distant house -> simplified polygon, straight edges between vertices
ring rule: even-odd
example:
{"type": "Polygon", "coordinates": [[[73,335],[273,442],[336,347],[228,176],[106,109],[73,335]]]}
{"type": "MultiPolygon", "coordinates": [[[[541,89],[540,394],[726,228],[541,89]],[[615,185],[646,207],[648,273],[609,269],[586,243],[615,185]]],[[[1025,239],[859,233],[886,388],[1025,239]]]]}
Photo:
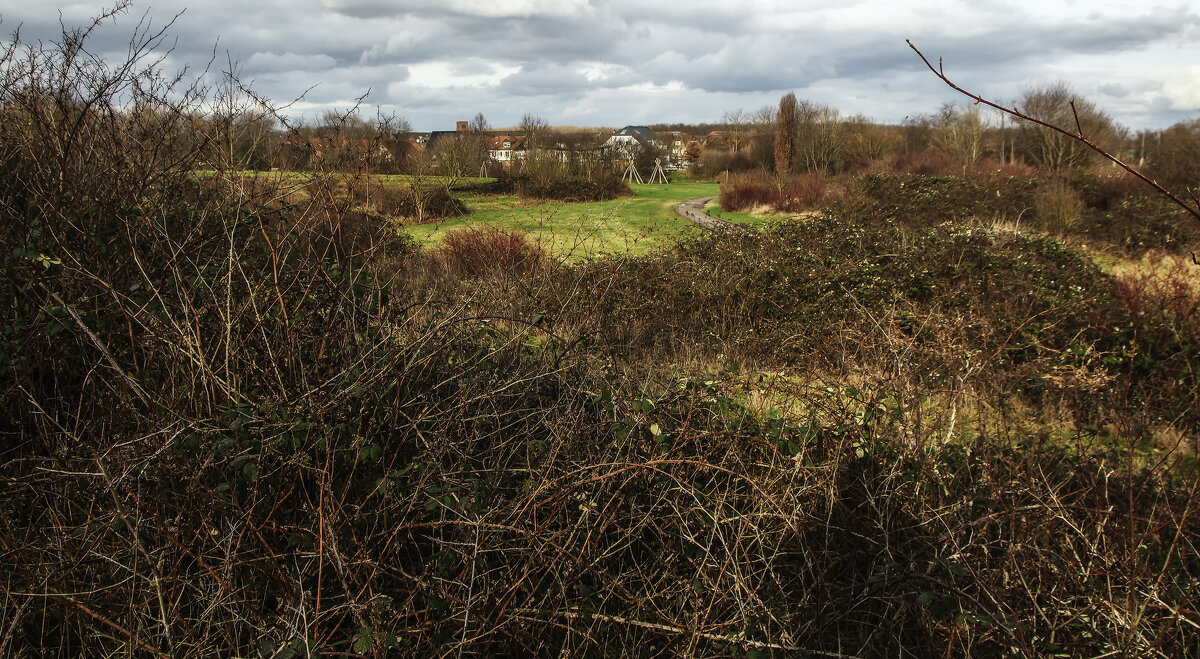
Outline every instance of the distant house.
{"type": "Polygon", "coordinates": [[[680,131],[671,131],[659,134],[665,143],[669,162],[671,167],[684,166],[696,158],[703,148],[704,144],[703,139],[690,136],[680,131]]]}
{"type": "Polygon", "coordinates": [[[615,132],[604,144],[604,148],[610,149],[618,159],[627,160],[634,160],[643,148],[652,147],[663,149],[664,145],[658,136],[646,126],[627,126],[615,132]]]}
{"type": "Polygon", "coordinates": [[[469,129],[468,121],[458,121],[456,124],[456,130],[452,131],[434,131],[430,132],[425,140],[425,147],[432,153],[438,141],[446,139],[456,139],[467,133],[469,129]]]}
{"type": "Polygon", "coordinates": [[[486,145],[490,158],[494,161],[499,163],[505,168],[510,167],[513,162],[524,158],[526,147],[526,136],[501,135],[486,137],[486,145]]]}
{"type": "Polygon", "coordinates": [[[729,131],[713,130],[704,138],[704,147],[718,145],[735,150],[739,147],[737,135],[729,131]]]}
{"type": "Polygon", "coordinates": [[[405,140],[399,140],[394,143],[394,157],[402,161],[415,157],[425,150],[425,146],[422,141],[415,139],[409,139],[405,140]]]}

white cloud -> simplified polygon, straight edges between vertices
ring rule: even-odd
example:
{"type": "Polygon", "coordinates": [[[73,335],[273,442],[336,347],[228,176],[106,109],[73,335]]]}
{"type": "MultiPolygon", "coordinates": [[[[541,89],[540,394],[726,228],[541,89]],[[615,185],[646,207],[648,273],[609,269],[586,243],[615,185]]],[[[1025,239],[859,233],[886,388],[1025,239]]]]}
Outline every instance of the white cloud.
{"type": "Polygon", "coordinates": [[[469,60],[465,62],[440,61],[426,62],[410,66],[408,84],[413,87],[435,89],[447,89],[461,87],[494,87],[499,85],[502,79],[519,71],[520,67],[477,60],[469,60]],[[463,66],[470,63],[475,66],[463,66]]]}

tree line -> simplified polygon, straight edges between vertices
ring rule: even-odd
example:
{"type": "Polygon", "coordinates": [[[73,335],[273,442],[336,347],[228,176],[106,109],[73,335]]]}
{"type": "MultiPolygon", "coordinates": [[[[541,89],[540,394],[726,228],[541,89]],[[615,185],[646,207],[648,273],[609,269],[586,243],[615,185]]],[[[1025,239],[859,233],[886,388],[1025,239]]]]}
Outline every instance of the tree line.
{"type": "MultiPolygon", "coordinates": [[[[753,112],[728,111],[714,129],[724,133],[724,139],[708,142],[696,157],[697,172],[703,174],[761,169],[781,174],[796,172],[839,173],[885,167],[928,174],[966,173],[972,170],[1029,167],[1058,171],[1096,163],[1099,157],[1079,141],[1037,125],[1020,124],[1002,114],[974,104],[958,105],[948,102],[933,112],[911,116],[898,124],[881,124],[861,115],[844,115],[834,107],[797,98],[794,93],[784,94],[778,106],[765,106],[753,112]]],[[[1065,82],[1054,82],[1027,90],[1013,104],[1027,114],[1056,125],[1071,126],[1090,139],[1146,169],[1168,186],[1194,187],[1200,179],[1200,119],[1186,120],[1163,130],[1132,131],[1119,124],[1095,104],[1078,96],[1065,82]]]]}

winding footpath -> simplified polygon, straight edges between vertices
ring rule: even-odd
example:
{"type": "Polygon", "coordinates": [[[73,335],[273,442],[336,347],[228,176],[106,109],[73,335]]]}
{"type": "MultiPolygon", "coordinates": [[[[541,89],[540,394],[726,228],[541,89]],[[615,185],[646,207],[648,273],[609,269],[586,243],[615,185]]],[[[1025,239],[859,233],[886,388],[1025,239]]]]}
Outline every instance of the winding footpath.
{"type": "Polygon", "coordinates": [[[706,213],[703,209],[708,202],[716,198],[715,196],[710,196],[685,201],[673,207],[677,214],[704,229],[716,232],[737,234],[746,232],[747,228],[714,217],[706,213]]]}

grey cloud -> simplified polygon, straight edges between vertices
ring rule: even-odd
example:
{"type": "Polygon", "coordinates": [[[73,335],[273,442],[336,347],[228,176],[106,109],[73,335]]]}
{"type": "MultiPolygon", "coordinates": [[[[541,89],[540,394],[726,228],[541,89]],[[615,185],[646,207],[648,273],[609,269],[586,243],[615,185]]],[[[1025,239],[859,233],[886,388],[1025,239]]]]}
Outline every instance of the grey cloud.
{"type": "Polygon", "coordinates": [[[558,65],[541,65],[539,66],[529,66],[514,74],[505,77],[500,84],[500,88],[506,95],[517,96],[534,96],[550,94],[559,95],[569,98],[577,98],[593,86],[582,73],[572,68],[558,65]]]}
{"type": "Polygon", "coordinates": [[[246,63],[246,68],[251,72],[270,72],[303,70],[312,71],[319,71],[328,69],[336,65],[336,60],[328,55],[320,54],[302,55],[290,52],[283,53],[259,52],[250,56],[246,63]]]}
{"type": "Polygon", "coordinates": [[[1130,89],[1124,85],[1119,83],[1107,83],[1099,86],[1097,90],[1106,95],[1117,98],[1125,98],[1131,93],[1130,89]]]}
{"type": "MultiPolygon", "coordinates": [[[[1158,10],[1133,4],[1092,9],[1092,16],[1045,11],[1032,13],[1024,0],[928,3],[913,8],[907,29],[876,19],[871,1],[849,9],[817,0],[764,1],[748,7],[723,0],[692,0],[688,3],[627,0],[323,0],[303,2],[292,0],[212,0],[189,7],[168,32],[175,49],[170,60],[202,70],[216,52],[218,69],[227,50],[261,92],[284,102],[319,82],[304,107],[353,99],[371,88],[370,102],[385,104],[412,118],[468,115],[479,109],[503,124],[501,113],[517,106],[554,117],[620,108],[622,96],[644,98],[628,88],[641,83],[683,83],[684,91],[645,95],[644,105],[668,99],[697,98],[685,111],[716,117],[731,107],[749,107],[784,90],[800,90],[847,112],[864,111],[893,119],[934,109],[942,100],[961,100],[927,72],[903,41],[910,36],[930,58],[944,57],[948,74],[967,88],[1013,97],[1026,85],[1062,77],[1082,91],[1099,94],[1132,117],[1168,117],[1185,110],[1154,105],[1156,81],[1167,80],[1166,68],[1186,63],[1162,62],[1162,71],[1131,69],[1124,59],[1168,43],[1191,56],[1200,24],[1196,11],[1186,5],[1158,10]],[[481,87],[420,88],[410,82],[408,67],[436,61],[453,77],[519,68],[519,72],[481,87]],[[1071,78],[1081,54],[1094,62],[1110,61],[1120,75],[1071,78]],[[618,74],[599,78],[584,76],[585,67],[597,62],[613,63],[618,74]]],[[[52,38],[58,33],[58,9],[21,0],[0,0],[1,33],[22,23],[26,38],[52,38]]],[[[123,57],[128,36],[146,9],[141,5],[96,32],[94,51],[123,57]]],[[[65,22],[79,23],[105,6],[104,0],[87,0],[63,6],[65,22]]],[[[163,25],[182,9],[184,0],[153,0],[152,25],[163,25]]]]}

